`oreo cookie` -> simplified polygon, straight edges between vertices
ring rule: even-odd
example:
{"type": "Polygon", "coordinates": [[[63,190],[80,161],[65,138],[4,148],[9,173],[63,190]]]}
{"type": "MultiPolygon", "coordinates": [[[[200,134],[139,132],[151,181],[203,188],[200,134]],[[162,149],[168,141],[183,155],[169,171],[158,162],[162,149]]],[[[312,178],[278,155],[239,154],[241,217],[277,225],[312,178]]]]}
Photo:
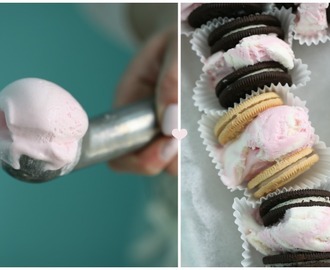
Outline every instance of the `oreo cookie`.
{"type": "Polygon", "coordinates": [[[330,4],[327,9],[326,7],[326,11],[327,21],[329,25],[330,23],[330,4]]]}
{"type": "Polygon", "coordinates": [[[207,3],[209,4],[204,4],[192,11],[188,17],[188,22],[191,27],[197,28],[209,21],[215,18],[222,17],[235,18],[245,16],[251,14],[259,13],[264,12],[265,4],[259,3],[207,3]]]}
{"type": "Polygon", "coordinates": [[[239,69],[231,73],[218,82],[216,89],[216,96],[218,97],[220,105],[226,108],[230,107],[239,102],[241,98],[245,98],[246,94],[250,94],[254,90],[275,84],[281,83],[283,85],[287,84],[292,85],[291,75],[287,73],[287,69],[277,62],[271,61],[266,62],[262,62],[239,69]]]}
{"type": "Polygon", "coordinates": [[[263,222],[264,226],[271,226],[279,222],[284,216],[287,210],[296,207],[306,207],[319,206],[330,207],[330,192],[325,190],[311,189],[300,190],[292,191],[281,193],[265,200],[260,206],[259,211],[260,216],[263,222]]]}
{"type": "Polygon", "coordinates": [[[263,262],[266,266],[291,267],[330,267],[330,252],[298,252],[296,253],[287,253],[263,257],[263,262]]]}
{"type": "Polygon", "coordinates": [[[218,51],[225,51],[236,46],[242,38],[247,37],[253,35],[270,34],[272,33],[277,34],[278,37],[282,39],[284,38],[284,32],[281,28],[281,23],[277,17],[270,15],[251,15],[247,16],[233,20],[222,25],[211,32],[208,38],[208,44],[211,48],[211,52],[212,54],[218,51]]]}

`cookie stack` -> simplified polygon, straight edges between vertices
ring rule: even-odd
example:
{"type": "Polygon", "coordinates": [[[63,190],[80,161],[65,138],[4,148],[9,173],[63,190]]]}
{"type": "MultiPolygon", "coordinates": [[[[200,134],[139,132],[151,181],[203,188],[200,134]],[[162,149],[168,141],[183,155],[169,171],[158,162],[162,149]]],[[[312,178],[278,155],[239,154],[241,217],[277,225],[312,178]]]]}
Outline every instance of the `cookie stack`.
{"type": "MultiPolygon", "coordinates": [[[[308,193],[326,182],[329,174],[329,150],[318,138],[308,118],[308,111],[304,102],[291,93],[291,89],[305,85],[309,74],[305,65],[295,58],[291,46],[293,15],[284,9],[264,13],[252,12],[248,8],[242,12],[243,6],[237,7],[241,15],[228,13],[230,18],[221,17],[212,21],[209,15],[200,15],[208,12],[213,4],[196,6],[187,18],[192,27],[201,27],[195,30],[191,41],[192,47],[203,63],[203,72],[194,91],[195,106],[205,113],[199,123],[199,131],[209,154],[215,164],[222,182],[231,190],[243,190],[246,197],[235,201],[234,207],[237,224],[244,240],[244,266],[251,266],[251,246],[266,256],[263,261],[265,265],[279,266],[322,265],[327,258],[326,250],[305,243],[308,248],[303,248],[293,241],[288,244],[292,249],[280,245],[276,250],[270,243],[276,242],[276,236],[268,234],[273,230],[287,236],[296,232],[301,235],[293,223],[285,223],[282,232],[283,219],[292,217],[288,213],[300,213],[301,207],[323,207],[325,202],[328,208],[329,198],[324,199],[318,192],[314,197],[308,193]],[[284,201],[255,214],[257,209],[265,209],[263,204],[276,196],[284,197],[292,191],[306,189],[303,195],[295,193],[290,202],[290,211],[285,207],[288,202],[284,201]],[[269,223],[269,216],[280,211],[283,211],[269,223]],[[198,15],[201,19],[196,24],[192,23],[198,15]],[[313,202],[306,206],[304,201],[313,202]],[[262,232],[268,237],[261,238],[262,232]],[[265,246],[268,252],[262,251],[265,246]]],[[[322,230],[318,230],[313,237],[306,239],[307,242],[322,238],[330,246],[330,242],[322,230]]],[[[304,219],[305,223],[314,222],[312,214],[304,219]]],[[[314,208],[315,212],[324,210],[314,208]]],[[[315,213],[311,208],[309,213],[315,213]]]]}

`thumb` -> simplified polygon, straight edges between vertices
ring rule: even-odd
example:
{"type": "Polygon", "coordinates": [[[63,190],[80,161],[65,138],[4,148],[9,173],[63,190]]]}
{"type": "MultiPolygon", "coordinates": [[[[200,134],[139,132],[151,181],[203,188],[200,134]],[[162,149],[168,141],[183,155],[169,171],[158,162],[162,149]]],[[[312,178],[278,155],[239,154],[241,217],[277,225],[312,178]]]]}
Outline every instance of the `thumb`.
{"type": "Polygon", "coordinates": [[[177,50],[178,46],[177,39],[177,35],[174,30],[169,37],[169,42],[163,60],[162,66],[157,83],[156,90],[156,104],[157,116],[159,121],[161,125],[161,129],[164,135],[171,136],[173,129],[178,128],[178,54],[177,50]]]}

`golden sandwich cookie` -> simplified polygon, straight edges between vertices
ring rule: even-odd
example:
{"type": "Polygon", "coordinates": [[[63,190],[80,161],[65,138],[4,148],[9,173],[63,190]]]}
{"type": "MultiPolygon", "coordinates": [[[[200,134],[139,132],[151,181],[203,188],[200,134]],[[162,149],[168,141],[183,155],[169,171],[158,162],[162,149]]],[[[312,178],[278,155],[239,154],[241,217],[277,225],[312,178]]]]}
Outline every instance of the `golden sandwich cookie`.
{"type": "Polygon", "coordinates": [[[253,195],[257,198],[260,198],[268,194],[285,185],[306,171],[312,166],[319,160],[319,156],[314,152],[312,148],[306,148],[294,153],[286,156],[279,160],[272,166],[264,170],[248,182],[247,189],[256,189],[253,195]]]}
{"type": "Polygon", "coordinates": [[[273,92],[268,92],[252,97],[246,100],[227,112],[224,116],[222,116],[216,124],[214,128],[214,134],[218,139],[219,143],[223,145],[230,141],[234,139],[239,135],[250,122],[262,112],[272,107],[283,105],[283,101],[277,93],[273,92]]]}

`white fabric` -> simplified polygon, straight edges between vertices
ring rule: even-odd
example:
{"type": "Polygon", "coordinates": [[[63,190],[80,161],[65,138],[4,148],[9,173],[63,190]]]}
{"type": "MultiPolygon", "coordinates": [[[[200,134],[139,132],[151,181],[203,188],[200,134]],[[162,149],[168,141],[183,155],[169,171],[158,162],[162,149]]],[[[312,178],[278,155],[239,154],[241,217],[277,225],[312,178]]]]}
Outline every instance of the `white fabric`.
{"type": "MultiPolygon", "coordinates": [[[[214,165],[208,156],[199,134],[197,121],[201,118],[201,114],[193,104],[192,96],[195,82],[201,74],[202,66],[195,53],[191,50],[189,40],[186,36],[182,36],[181,107],[181,128],[187,129],[189,135],[182,141],[181,148],[181,205],[182,227],[181,231],[182,251],[182,266],[241,266],[242,254],[242,243],[237,227],[234,223],[232,205],[235,197],[243,197],[241,192],[232,193],[223,185],[218,176],[214,165]]],[[[310,110],[310,119],[317,133],[326,144],[330,145],[330,92],[329,81],[330,49],[329,43],[312,46],[301,46],[294,41],[294,51],[297,58],[301,58],[303,62],[309,65],[309,69],[312,71],[311,80],[305,87],[294,91],[294,94],[307,101],[307,106],[310,110]]]]}

